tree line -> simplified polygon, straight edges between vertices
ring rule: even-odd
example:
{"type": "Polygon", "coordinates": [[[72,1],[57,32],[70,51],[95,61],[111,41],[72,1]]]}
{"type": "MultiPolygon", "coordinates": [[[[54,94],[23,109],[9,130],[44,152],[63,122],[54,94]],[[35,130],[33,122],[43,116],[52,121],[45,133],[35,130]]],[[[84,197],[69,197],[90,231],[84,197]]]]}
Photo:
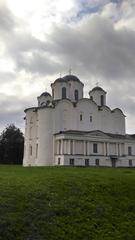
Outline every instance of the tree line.
{"type": "Polygon", "coordinates": [[[7,126],[3,131],[0,136],[0,164],[22,164],[23,158],[24,142],[24,138],[23,134],[19,128],[17,128],[14,124],[10,124],[12,125],[7,126]]]}

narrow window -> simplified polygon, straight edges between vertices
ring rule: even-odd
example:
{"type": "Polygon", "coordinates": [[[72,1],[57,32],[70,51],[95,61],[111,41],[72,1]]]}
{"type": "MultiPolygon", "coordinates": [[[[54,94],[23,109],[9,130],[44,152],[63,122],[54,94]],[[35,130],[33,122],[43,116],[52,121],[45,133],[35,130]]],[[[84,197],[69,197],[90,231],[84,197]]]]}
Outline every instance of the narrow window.
{"type": "Polygon", "coordinates": [[[30,139],[32,139],[32,126],[30,126],[30,139]]]}
{"type": "Polygon", "coordinates": [[[54,89],[52,89],[52,96],[54,99],[54,89]]]}
{"type": "Polygon", "coordinates": [[[58,165],[60,165],[60,160],[62,159],[58,158],[58,165]]]}
{"type": "Polygon", "coordinates": [[[98,151],[98,145],[94,143],[93,146],[93,153],[97,153],[98,151]]]}
{"type": "Polygon", "coordinates": [[[94,101],[93,100],[93,96],[90,96],[90,100],[94,101]]]}
{"type": "Polygon", "coordinates": [[[132,154],[132,147],[130,145],[128,148],[128,155],[131,156],[132,154]]]}
{"type": "Polygon", "coordinates": [[[92,116],[90,116],[90,122],[92,122],[92,116]]]}
{"type": "Polygon", "coordinates": [[[74,164],[74,159],[70,159],[69,165],[70,164],[72,167],[74,164]]]}
{"type": "Polygon", "coordinates": [[[80,121],[82,121],[82,114],[80,114],[80,121]]]}
{"type": "Polygon", "coordinates": [[[89,159],[85,159],[85,166],[89,166],[89,159]]]}
{"type": "Polygon", "coordinates": [[[104,104],[104,97],[105,96],[101,95],[101,106],[105,105],[104,104]]]}
{"type": "Polygon", "coordinates": [[[66,88],[64,86],[62,89],[62,99],[66,99],[66,88]]]}
{"type": "Polygon", "coordinates": [[[129,167],[132,167],[132,160],[129,160],[129,167]]]}
{"type": "Polygon", "coordinates": [[[36,159],[38,156],[38,144],[36,144],[36,159]]]}
{"type": "Polygon", "coordinates": [[[95,165],[98,166],[99,166],[99,159],[95,159],[95,165]]]}
{"type": "Polygon", "coordinates": [[[79,99],[78,94],[78,90],[75,90],[74,95],[76,101],[78,101],[78,97],[79,99]]]}

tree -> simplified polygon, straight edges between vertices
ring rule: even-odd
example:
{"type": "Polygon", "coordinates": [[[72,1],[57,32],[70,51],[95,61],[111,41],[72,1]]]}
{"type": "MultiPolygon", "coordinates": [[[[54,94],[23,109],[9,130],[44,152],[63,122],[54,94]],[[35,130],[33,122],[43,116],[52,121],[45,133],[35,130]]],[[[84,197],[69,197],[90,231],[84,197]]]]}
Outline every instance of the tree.
{"type": "Polygon", "coordinates": [[[22,164],[23,157],[24,139],[23,134],[18,127],[17,129],[14,124],[10,124],[12,125],[7,126],[5,130],[2,133],[0,137],[0,163],[9,164],[22,164]]]}

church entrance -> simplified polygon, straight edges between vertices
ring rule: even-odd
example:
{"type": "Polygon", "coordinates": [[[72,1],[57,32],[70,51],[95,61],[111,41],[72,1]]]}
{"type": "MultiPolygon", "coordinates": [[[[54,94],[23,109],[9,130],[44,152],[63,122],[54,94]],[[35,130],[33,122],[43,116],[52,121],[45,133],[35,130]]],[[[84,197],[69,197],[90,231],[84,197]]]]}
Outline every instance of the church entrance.
{"type": "Polygon", "coordinates": [[[116,166],[117,157],[113,156],[111,156],[111,163],[113,168],[117,167],[116,166]]]}

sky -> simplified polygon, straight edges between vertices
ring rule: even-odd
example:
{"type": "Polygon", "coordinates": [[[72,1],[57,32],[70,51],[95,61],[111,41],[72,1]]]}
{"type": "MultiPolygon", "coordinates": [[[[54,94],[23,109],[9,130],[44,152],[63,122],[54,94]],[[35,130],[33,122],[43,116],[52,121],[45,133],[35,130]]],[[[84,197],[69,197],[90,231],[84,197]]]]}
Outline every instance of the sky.
{"type": "Polygon", "coordinates": [[[69,73],[69,69],[72,68],[72,74],[76,75],[85,85],[84,92],[84,96],[88,98],[88,93],[98,82],[99,86],[107,91],[107,103],[112,109],[117,107],[122,109],[126,117],[126,123],[127,133],[135,133],[135,13],[135,0],[50,0],[0,0],[0,132],[9,124],[14,123],[18,128],[24,129],[24,109],[30,107],[37,105],[37,98],[42,92],[47,91],[51,93],[50,84],[61,75],[63,76],[69,73]]]}

